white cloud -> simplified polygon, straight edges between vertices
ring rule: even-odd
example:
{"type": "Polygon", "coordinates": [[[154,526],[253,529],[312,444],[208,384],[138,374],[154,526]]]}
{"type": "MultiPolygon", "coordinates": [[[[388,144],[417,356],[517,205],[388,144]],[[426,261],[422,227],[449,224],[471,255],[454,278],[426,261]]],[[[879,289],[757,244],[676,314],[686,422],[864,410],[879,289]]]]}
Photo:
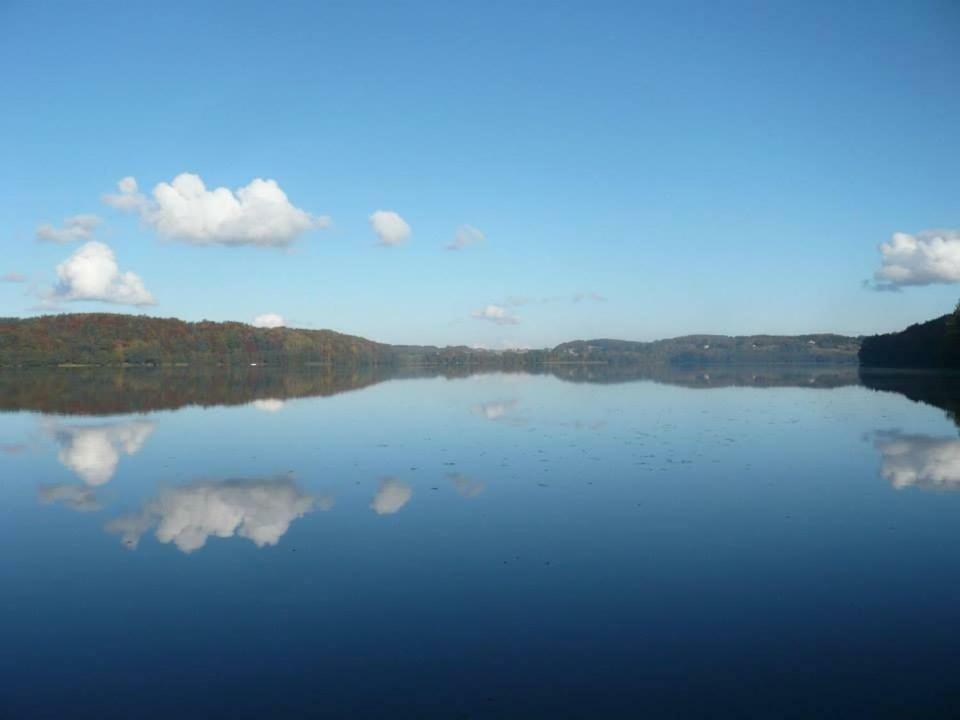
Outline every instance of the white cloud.
{"type": "Polygon", "coordinates": [[[371,502],[370,507],[377,515],[393,514],[397,512],[408,503],[412,496],[412,488],[407,484],[395,478],[384,478],[381,482],[377,492],[371,502]]]}
{"type": "Polygon", "coordinates": [[[112,249],[99,241],[90,241],[81,246],[67,259],[55,268],[59,282],[50,295],[45,298],[48,302],[71,301],[93,301],[134,305],[145,305],[154,304],[154,298],[146,289],[140,277],[132,272],[121,272],[112,249]]]}
{"type": "Polygon", "coordinates": [[[172,543],[185,554],[202,548],[210,537],[230,538],[235,536],[248,539],[259,547],[277,544],[293,522],[313,509],[314,499],[302,492],[290,476],[282,476],[274,479],[235,479],[220,481],[200,481],[179,487],[166,489],[154,500],[146,504],[140,513],[117,518],[106,525],[107,531],[120,534],[125,545],[134,549],[144,533],[155,526],[155,536],[161,543],[172,543]]]}
{"type": "Polygon", "coordinates": [[[257,178],[234,191],[222,186],[209,191],[198,174],[182,173],[169,183],[163,182],[156,185],[150,199],[137,192],[137,181],[129,176],[118,182],[119,193],[103,195],[104,202],[119,209],[138,212],[143,220],[162,236],[195,244],[249,245],[271,247],[286,247],[305,231],[327,226],[330,218],[313,215],[294,206],[275,180],[257,178]]]}
{"type": "Polygon", "coordinates": [[[881,474],[896,490],[912,486],[930,490],[960,490],[960,440],[952,438],[941,438],[922,435],[909,435],[894,431],[878,433],[875,444],[881,455],[881,474]]]}
{"type": "Polygon", "coordinates": [[[276,413],[283,409],[285,405],[285,401],[280,399],[261,399],[259,400],[254,400],[252,404],[254,408],[260,411],[270,413],[276,413]]]}
{"type": "Polygon", "coordinates": [[[148,204],[147,198],[142,194],[138,192],[138,184],[135,178],[131,176],[127,176],[118,181],[117,186],[119,192],[115,194],[108,193],[101,196],[102,201],[106,204],[123,211],[138,211],[147,208],[148,204]]]}
{"type": "Polygon", "coordinates": [[[881,267],[874,273],[875,289],[894,289],[905,286],[960,283],[960,230],[932,230],[919,233],[915,236],[905,233],[894,233],[890,241],[880,245],[881,267]]]}
{"type": "Polygon", "coordinates": [[[260,328],[274,328],[283,327],[285,324],[285,320],[281,315],[274,313],[266,313],[256,316],[252,322],[252,326],[260,328]]]}
{"type": "Polygon", "coordinates": [[[411,236],[412,231],[410,226],[400,215],[392,211],[378,210],[369,216],[369,221],[379,240],[379,244],[386,246],[394,246],[402,244],[411,236]]]}
{"type": "Polygon", "coordinates": [[[58,228],[48,224],[44,224],[37,227],[35,236],[37,240],[49,242],[64,243],[81,240],[88,240],[92,238],[95,228],[100,224],[101,220],[98,216],[90,214],[81,214],[69,217],[65,219],[62,226],[58,228]]]}
{"type": "Polygon", "coordinates": [[[127,176],[118,181],[117,186],[120,192],[125,195],[129,195],[138,192],[138,185],[136,179],[131,176],[127,176]]]}
{"type": "Polygon", "coordinates": [[[115,473],[122,453],[131,456],[138,452],[155,428],[154,422],[142,419],[115,423],[88,425],[72,425],[54,421],[45,422],[44,430],[60,447],[58,458],[60,462],[75,473],[89,486],[100,486],[110,481],[115,473]]]}
{"type": "Polygon", "coordinates": [[[466,224],[458,227],[453,241],[444,247],[448,250],[460,250],[472,244],[482,243],[485,239],[485,236],[483,232],[472,226],[466,224]]]}
{"type": "Polygon", "coordinates": [[[488,304],[483,308],[472,313],[473,318],[487,320],[498,325],[515,325],[520,323],[519,318],[511,314],[502,306],[492,304],[488,304]]]}
{"type": "Polygon", "coordinates": [[[90,512],[100,510],[101,506],[97,500],[93,491],[87,487],[69,484],[41,485],[38,493],[41,502],[47,504],[60,503],[69,508],[81,512],[90,512]]]}
{"type": "Polygon", "coordinates": [[[27,281],[27,277],[22,274],[14,272],[9,272],[0,276],[0,282],[13,283],[22,283],[27,281]]]}
{"type": "Polygon", "coordinates": [[[585,300],[597,302],[606,302],[607,298],[599,293],[592,291],[580,292],[574,294],[571,299],[575,304],[585,300]]]}

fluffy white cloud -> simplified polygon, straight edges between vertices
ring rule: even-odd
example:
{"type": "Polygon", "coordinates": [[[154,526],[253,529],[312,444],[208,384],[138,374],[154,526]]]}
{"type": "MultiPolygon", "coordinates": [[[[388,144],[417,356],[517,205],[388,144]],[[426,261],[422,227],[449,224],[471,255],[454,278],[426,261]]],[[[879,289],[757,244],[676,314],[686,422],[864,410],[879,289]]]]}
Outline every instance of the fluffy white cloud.
{"type": "Polygon", "coordinates": [[[283,409],[285,405],[285,401],[278,399],[261,399],[259,400],[254,400],[252,404],[254,408],[260,411],[270,413],[276,413],[283,409]]]}
{"type": "Polygon", "coordinates": [[[138,183],[134,177],[128,176],[118,181],[117,186],[119,192],[114,194],[105,194],[101,196],[102,201],[106,204],[123,211],[131,211],[144,209],[148,206],[148,202],[145,196],[138,192],[138,183]]]}
{"type": "Polygon", "coordinates": [[[385,478],[381,482],[377,492],[370,504],[370,508],[379,515],[392,514],[397,512],[408,503],[412,496],[413,490],[409,485],[395,478],[385,478]]]}
{"type": "Polygon", "coordinates": [[[150,199],[138,192],[136,180],[129,176],[118,182],[118,194],[104,194],[103,201],[118,209],[138,212],[143,220],[162,236],[200,245],[216,244],[285,247],[306,231],[327,226],[330,218],[313,215],[293,205],[275,180],[257,178],[234,191],[222,186],[209,191],[198,174],[182,173],[169,183],[163,182],[156,185],[150,199]]]}
{"type": "Polygon", "coordinates": [[[936,490],[960,490],[960,439],[905,434],[898,432],[883,432],[877,434],[875,444],[881,455],[881,474],[894,488],[901,489],[911,486],[936,490]]]}
{"type": "Polygon", "coordinates": [[[472,244],[476,244],[484,241],[485,237],[484,233],[475,227],[465,224],[458,228],[453,241],[444,247],[449,250],[460,250],[472,244]]]}
{"type": "Polygon", "coordinates": [[[93,491],[89,487],[67,484],[41,486],[38,493],[41,502],[47,504],[60,503],[69,508],[81,512],[90,512],[100,510],[101,506],[97,500],[93,491]]]}
{"type": "Polygon", "coordinates": [[[880,244],[881,266],[873,276],[878,289],[895,289],[903,286],[953,283],[960,282],[960,230],[932,230],[913,235],[902,233],[895,233],[889,242],[880,244]]]}
{"type": "Polygon", "coordinates": [[[369,221],[379,240],[379,244],[386,246],[394,246],[399,245],[406,241],[412,234],[411,227],[400,215],[392,211],[378,210],[369,216],[369,221]]]}
{"type": "Polygon", "coordinates": [[[488,304],[483,308],[472,313],[472,317],[492,322],[498,325],[515,325],[520,323],[519,318],[509,313],[507,309],[502,306],[492,304],[488,304]]]}
{"type": "Polygon", "coordinates": [[[120,534],[124,545],[135,548],[144,533],[156,526],[155,535],[161,543],[172,543],[186,554],[202,548],[210,537],[230,538],[235,536],[248,539],[259,547],[277,544],[293,522],[313,509],[314,499],[302,492],[290,476],[282,476],[274,479],[235,479],[220,481],[202,481],[163,491],[158,498],[146,504],[140,513],[117,518],[106,525],[107,531],[120,534]]]}
{"type": "Polygon", "coordinates": [[[0,276],[0,282],[13,283],[19,283],[26,282],[27,278],[25,275],[19,273],[13,272],[9,272],[0,276]]]}
{"type": "Polygon", "coordinates": [[[149,305],[155,302],[138,275],[129,271],[121,272],[112,249],[99,241],[90,241],[81,246],[68,258],[55,268],[59,282],[45,300],[54,303],[64,301],[92,301],[134,305],[149,305]]]}
{"type": "Polygon", "coordinates": [[[280,315],[275,313],[264,313],[255,317],[252,323],[253,327],[264,328],[274,328],[283,327],[285,324],[284,318],[280,315]]]}
{"type": "Polygon", "coordinates": [[[128,196],[137,192],[138,190],[138,184],[135,178],[131,176],[127,176],[118,181],[117,186],[121,194],[128,196]]]}
{"type": "Polygon", "coordinates": [[[35,236],[37,240],[58,243],[66,243],[74,241],[91,239],[94,231],[101,221],[98,216],[90,214],[81,214],[66,218],[60,228],[48,224],[44,224],[37,227],[35,236]]]}
{"type": "Polygon", "coordinates": [[[142,419],[115,423],[86,425],[77,425],[64,424],[58,421],[49,421],[44,426],[45,431],[60,447],[58,458],[60,462],[75,473],[89,486],[98,486],[109,482],[115,474],[122,453],[131,456],[138,452],[155,428],[154,422],[142,419]]]}

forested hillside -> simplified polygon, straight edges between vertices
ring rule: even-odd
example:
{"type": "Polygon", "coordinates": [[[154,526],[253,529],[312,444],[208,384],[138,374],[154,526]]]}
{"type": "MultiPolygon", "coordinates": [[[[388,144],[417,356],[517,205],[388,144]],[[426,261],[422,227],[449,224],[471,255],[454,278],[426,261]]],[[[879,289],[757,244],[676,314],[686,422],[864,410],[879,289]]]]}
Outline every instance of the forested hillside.
{"type": "Polygon", "coordinates": [[[328,330],[266,329],[235,322],[218,323],[205,321],[192,323],[179,320],[117,314],[92,313],[55,315],[24,319],[8,318],[0,320],[0,366],[27,366],[73,364],[96,365],[167,365],[181,363],[197,365],[261,363],[275,365],[317,363],[344,365],[375,365],[393,361],[390,346],[328,330]]]}
{"type": "Polygon", "coordinates": [[[873,336],[864,338],[859,356],[862,365],[870,367],[903,368],[960,368],[960,306],[954,312],[926,322],[912,325],[900,332],[873,336]]]}
{"type": "Polygon", "coordinates": [[[522,370],[548,364],[675,365],[700,366],[726,364],[759,365],[786,364],[856,364],[860,339],[836,335],[770,336],[729,336],[700,335],[650,342],[639,342],[604,339],[564,343],[552,349],[499,352],[462,346],[445,347],[384,344],[332,331],[283,328],[266,329],[235,322],[186,322],[180,320],[118,314],[92,313],[0,319],[0,367],[24,367],[65,365],[140,366],[198,365],[248,365],[295,366],[317,364],[344,366],[422,366],[460,368],[522,370]]]}

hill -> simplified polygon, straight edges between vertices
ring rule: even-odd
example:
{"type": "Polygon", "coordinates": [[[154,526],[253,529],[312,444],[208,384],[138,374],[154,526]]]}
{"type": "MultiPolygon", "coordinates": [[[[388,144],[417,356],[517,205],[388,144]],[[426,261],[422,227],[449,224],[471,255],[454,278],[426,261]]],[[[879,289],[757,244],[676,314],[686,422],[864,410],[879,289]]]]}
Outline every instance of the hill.
{"type": "Polygon", "coordinates": [[[954,312],[929,321],[912,325],[900,332],[877,335],[864,338],[859,355],[861,365],[868,367],[903,368],[960,368],[960,306],[954,312]]]}
{"type": "Polygon", "coordinates": [[[694,335],[648,343],[607,339],[567,342],[552,349],[501,352],[461,346],[446,347],[385,344],[328,330],[310,330],[287,328],[264,329],[237,322],[186,322],[178,319],[103,313],[88,313],[0,319],[0,367],[22,367],[69,365],[155,366],[188,365],[250,365],[293,366],[318,364],[340,366],[421,366],[470,369],[528,369],[548,364],[693,365],[854,364],[860,339],[836,335],[770,336],[742,336],[694,335]]]}
{"type": "Polygon", "coordinates": [[[374,365],[393,362],[391,346],[328,330],[266,329],[235,322],[186,322],[176,319],[101,313],[53,315],[24,319],[10,318],[0,319],[0,366],[27,366],[72,364],[95,365],[173,365],[178,363],[201,365],[223,364],[236,365],[255,363],[277,365],[317,363],[343,365],[374,365]]]}

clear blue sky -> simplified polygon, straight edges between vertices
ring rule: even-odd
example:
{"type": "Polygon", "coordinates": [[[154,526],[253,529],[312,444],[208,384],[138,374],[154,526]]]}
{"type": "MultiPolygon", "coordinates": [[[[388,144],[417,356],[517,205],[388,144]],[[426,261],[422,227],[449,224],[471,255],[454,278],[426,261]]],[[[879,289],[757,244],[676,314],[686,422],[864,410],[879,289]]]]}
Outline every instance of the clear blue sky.
{"type": "Polygon", "coordinates": [[[740,333],[869,332],[894,329],[950,310],[960,293],[950,279],[879,293],[861,286],[880,266],[879,245],[896,233],[960,227],[960,41],[960,4],[953,2],[436,2],[248,3],[0,2],[0,276],[0,315],[30,315],[44,308],[138,312],[189,319],[242,320],[276,312],[291,326],[328,327],[390,342],[543,346],[586,336],[650,339],[694,332],[740,333]],[[147,214],[121,211],[101,201],[123,177],[133,176],[150,204],[154,187],[183,173],[198,174],[208,187],[242,188],[256,178],[274,179],[297,209],[332,219],[328,227],[306,230],[285,248],[228,242],[199,242],[167,233],[147,214]],[[57,289],[57,270],[89,238],[110,246],[121,271],[134,271],[156,304],[141,307],[81,300],[81,291],[57,289]],[[103,222],[84,236],[62,243],[37,240],[37,227],[79,214],[97,214],[103,222]],[[397,212],[413,231],[400,245],[380,245],[368,217],[377,209],[397,212]],[[455,251],[443,249],[463,224],[479,229],[486,238],[455,251]]]}

